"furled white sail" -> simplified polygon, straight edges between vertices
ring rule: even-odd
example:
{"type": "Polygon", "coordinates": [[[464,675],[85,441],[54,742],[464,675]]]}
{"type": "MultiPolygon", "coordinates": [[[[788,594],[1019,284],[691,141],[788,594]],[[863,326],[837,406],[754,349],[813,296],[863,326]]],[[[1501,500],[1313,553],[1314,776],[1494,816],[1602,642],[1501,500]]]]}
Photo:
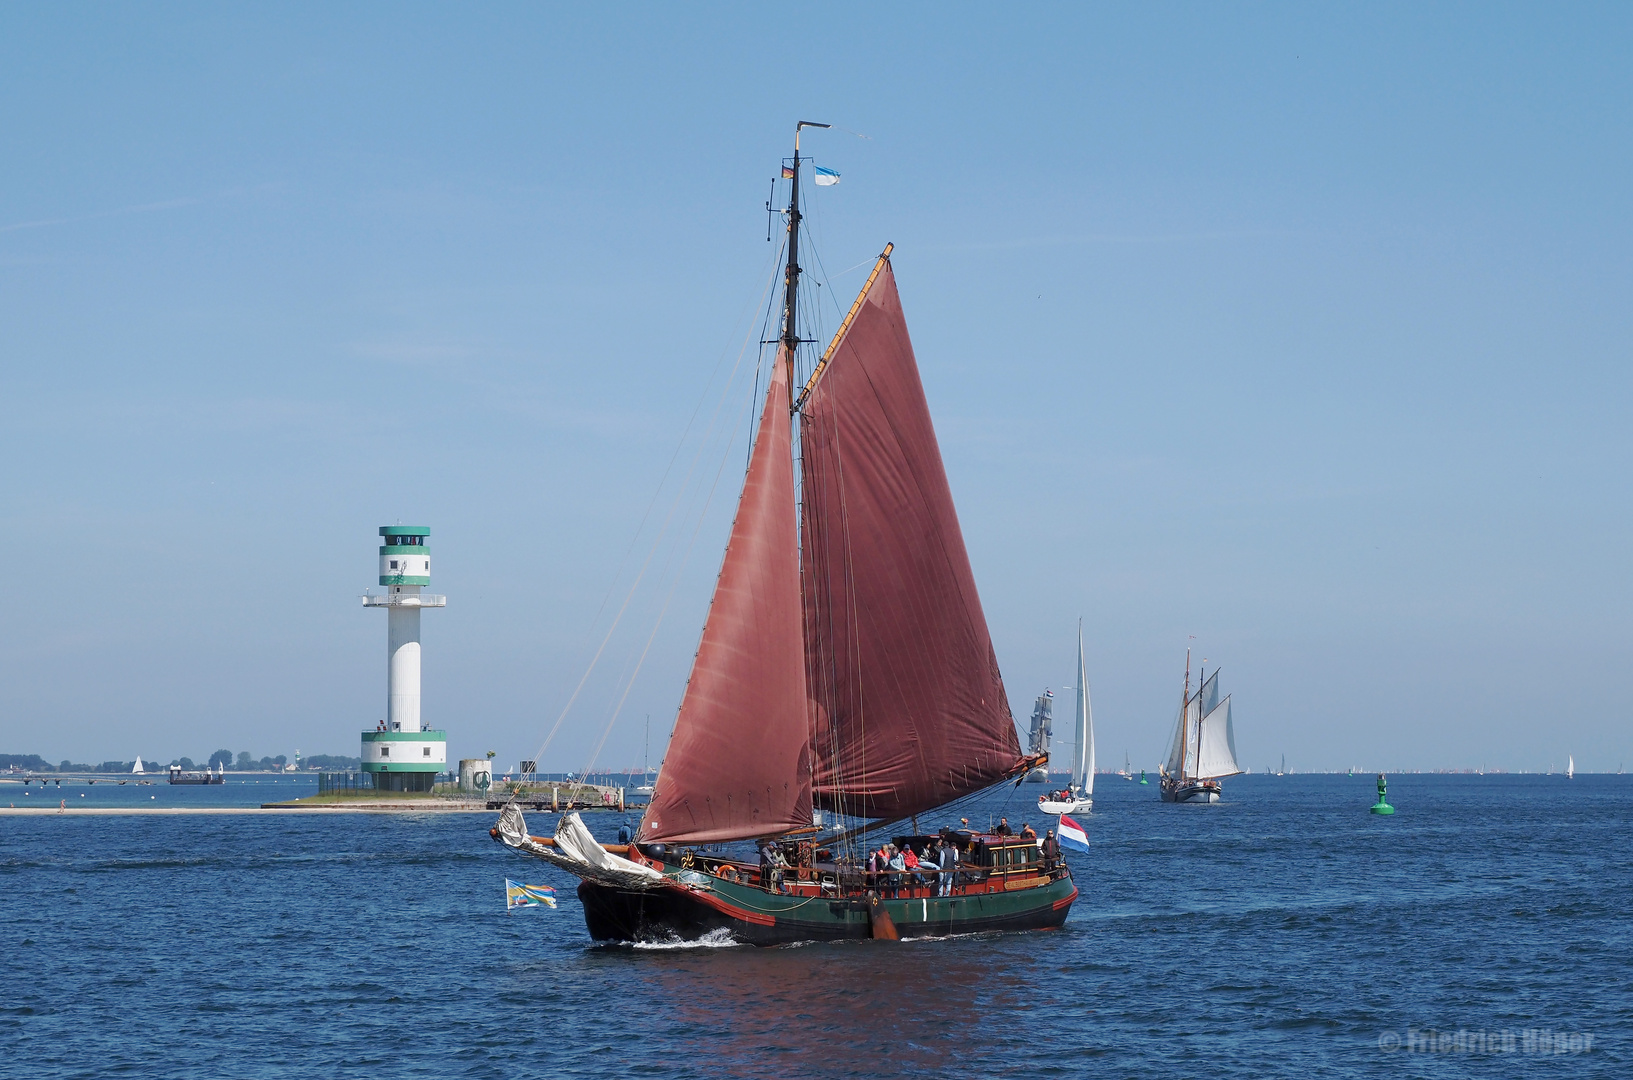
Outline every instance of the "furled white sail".
{"type": "Polygon", "coordinates": [[[1202,718],[1199,726],[1198,747],[1194,776],[1201,779],[1216,779],[1241,773],[1236,758],[1230,697],[1228,696],[1202,718]]]}

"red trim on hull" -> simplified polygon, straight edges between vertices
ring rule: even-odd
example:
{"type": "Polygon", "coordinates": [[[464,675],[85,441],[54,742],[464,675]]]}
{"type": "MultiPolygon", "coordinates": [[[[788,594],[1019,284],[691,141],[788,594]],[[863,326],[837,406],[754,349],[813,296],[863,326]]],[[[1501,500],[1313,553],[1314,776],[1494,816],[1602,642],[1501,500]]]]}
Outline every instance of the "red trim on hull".
{"type": "Polygon", "coordinates": [[[714,893],[701,890],[692,890],[681,887],[674,889],[690,898],[701,902],[735,919],[762,926],[774,926],[777,920],[772,916],[743,909],[724,900],[714,893]]]}

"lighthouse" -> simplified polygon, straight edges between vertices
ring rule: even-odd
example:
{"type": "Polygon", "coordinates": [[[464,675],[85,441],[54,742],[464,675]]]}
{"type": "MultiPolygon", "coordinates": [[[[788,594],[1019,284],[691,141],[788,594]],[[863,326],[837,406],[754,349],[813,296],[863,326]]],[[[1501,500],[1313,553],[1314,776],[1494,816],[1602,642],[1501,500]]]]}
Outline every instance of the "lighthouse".
{"type": "Polygon", "coordinates": [[[445,607],[446,597],[422,592],[429,583],[428,527],[398,525],[379,528],[383,542],[379,549],[379,584],[387,589],[382,595],[365,594],[364,606],[384,608],[387,613],[387,689],[385,714],[374,730],[362,732],[362,770],[372,776],[377,791],[430,792],[437,774],[446,770],[446,732],[426,727],[421,716],[421,659],[420,626],[422,609],[445,607]]]}

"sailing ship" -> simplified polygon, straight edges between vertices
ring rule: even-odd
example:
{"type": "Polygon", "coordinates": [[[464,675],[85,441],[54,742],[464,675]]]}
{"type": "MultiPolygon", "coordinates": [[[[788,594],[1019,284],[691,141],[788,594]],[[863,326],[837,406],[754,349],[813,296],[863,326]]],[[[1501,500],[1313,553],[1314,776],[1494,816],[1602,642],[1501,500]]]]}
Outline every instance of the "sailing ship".
{"type": "Polygon", "coordinates": [[[1199,673],[1199,686],[1194,696],[1190,690],[1190,653],[1187,649],[1185,686],[1169,759],[1161,766],[1160,789],[1162,801],[1218,803],[1222,794],[1221,779],[1242,773],[1236,761],[1230,696],[1220,700],[1218,694],[1218,669],[1209,677],[1204,670],[1199,673]]]}
{"type": "Polygon", "coordinates": [[[1080,618],[1078,630],[1078,657],[1076,710],[1074,716],[1074,735],[1071,779],[1068,788],[1041,796],[1037,803],[1041,812],[1053,815],[1081,813],[1091,811],[1095,764],[1095,753],[1091,703],[1087,684],[1082,632],[1082,623],[1080,618]]]}
{"type": "Polygon", "coordinates": [[[1574,756],[1568,754],[1568,763],[1565,775],[1567,779],[1574,779],[1574,756]]]}
{"type": "Polygon", "coordinates": [[[643,740],[644,744],[643,755],[642,783],[633,790],[639,795],[651,795],[654,790],[654,779],[651,772],[649,763],[650,757],[650,713],[645,719],[643,740]]]}
{"type": "MultiPolygon", "coordinates": [[[[1041,760],[1047,761],[1052,737],[1052,714],[1053,694],[1051,689],[1047,688],[1036,700],[1031,718],[1027,751],[1041,760]]],[[[1027,772],[1024,780],[1029,783],[1045,783],[1048,779],[1048,768],[1041,765],[1027,772]]]]}
{"type": "Polygon", "coordinates": [[[920,818],[957,812],[950,804],[1020,778],[1047,759],[1022,752],[951,497],[886,246],[835,335],[801,382],[799,315],[801,130],[824,125],[801,122],[783,176],[790,181],[780,335],[729,540],[665,758],[633,843],[600,844],[573,813],[562,816],[553,837],[532,837],[517,803],[506,805],[491,836],[575,874],[590,936],[603,941],[686,941],[718,933],[759,945],[848,938],[892,938],[1058,927],[1078,894],[1063,857],[1032,839],[960,828],[920,831],[920,818]],[[884,839],[921,857],[917,870],[879,867],[870,851],[884,839]],[[756,841],[757,861],[736,857],[747,841],[756,841]],[[793,452],[798,445],[801,483],[795,484],[793,452]]]}

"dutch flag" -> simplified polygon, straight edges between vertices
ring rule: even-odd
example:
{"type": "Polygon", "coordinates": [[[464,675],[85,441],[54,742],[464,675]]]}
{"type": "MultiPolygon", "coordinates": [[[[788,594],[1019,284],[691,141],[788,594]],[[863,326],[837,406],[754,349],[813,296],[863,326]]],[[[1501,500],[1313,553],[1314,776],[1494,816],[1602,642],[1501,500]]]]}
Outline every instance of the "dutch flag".
{"type": "Polygon", "coordinates": [[[1057,836],[1059,841],[1063,846],[1085,852],[1090,850],[1085,829],[1069,816],[1064,814],[1060,816],[1057,836]]]}

